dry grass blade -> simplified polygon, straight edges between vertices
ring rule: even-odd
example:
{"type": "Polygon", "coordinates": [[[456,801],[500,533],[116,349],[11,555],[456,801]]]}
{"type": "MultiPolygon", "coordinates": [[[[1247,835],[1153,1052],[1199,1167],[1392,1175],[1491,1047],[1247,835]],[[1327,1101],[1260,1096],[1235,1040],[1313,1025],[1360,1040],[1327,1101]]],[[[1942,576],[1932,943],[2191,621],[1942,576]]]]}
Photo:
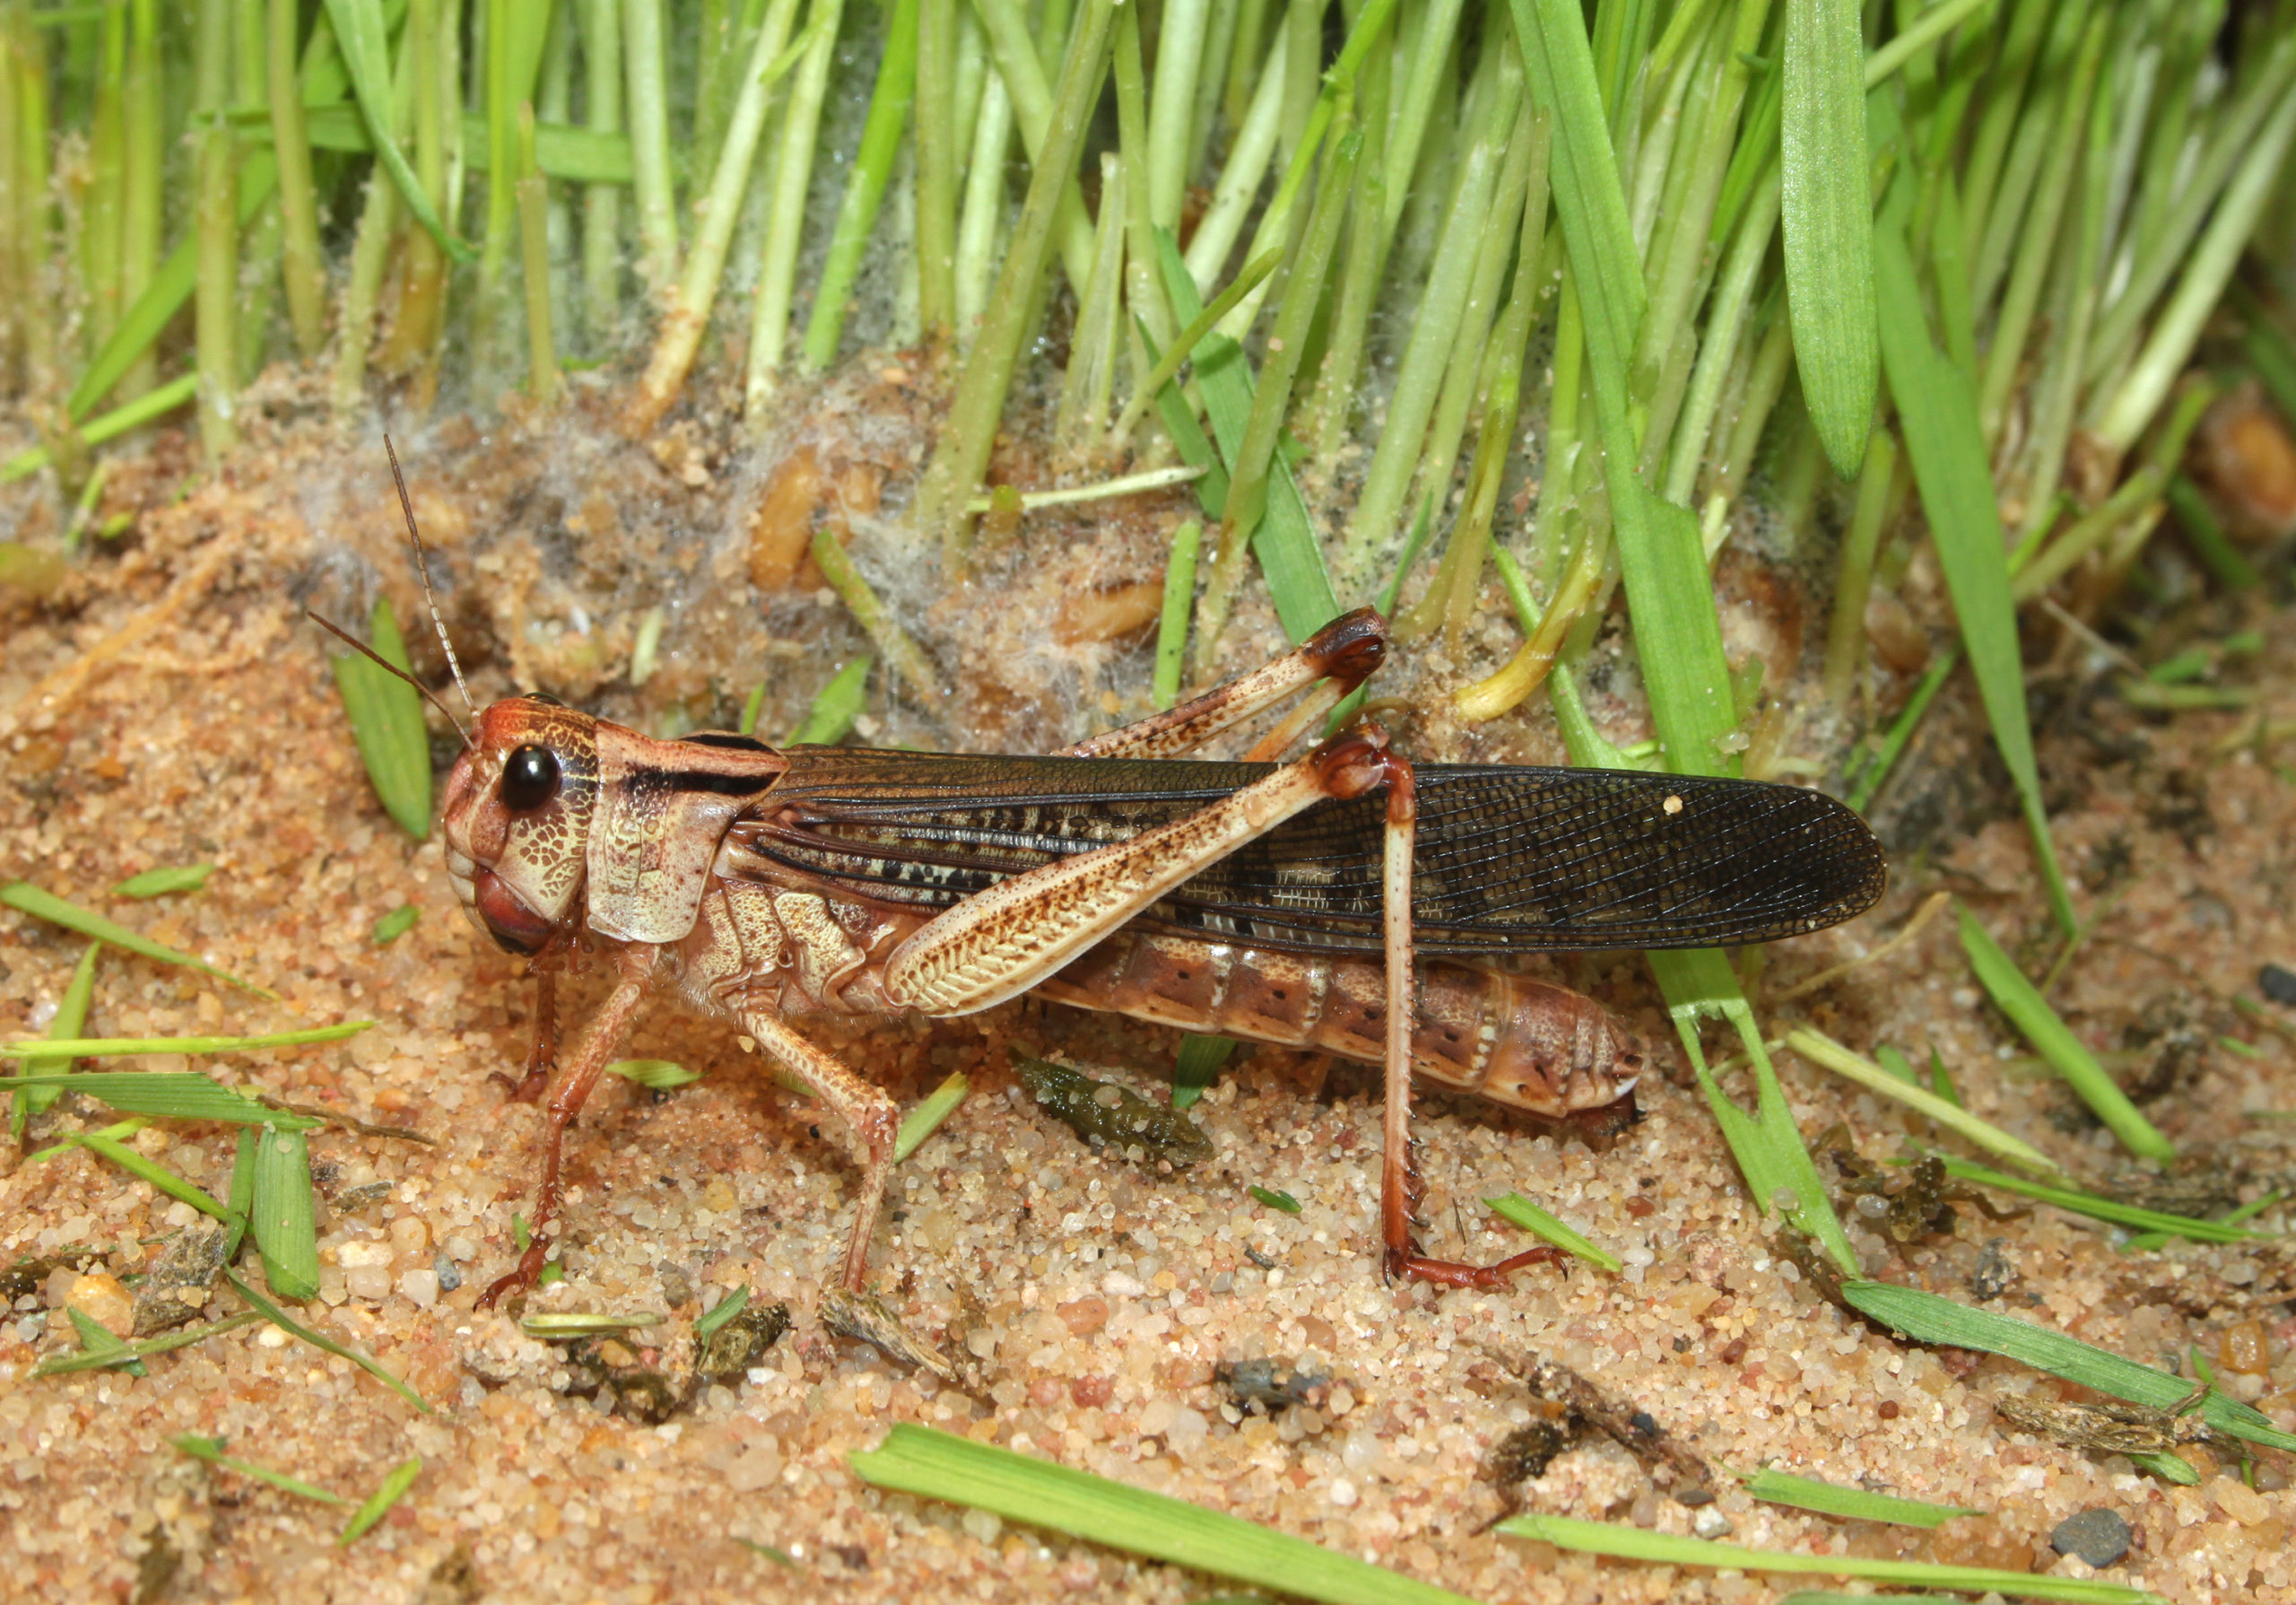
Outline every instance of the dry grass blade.
{"type": "Polygon", "coordinates": [[[86,1353],[55,1356],[43,1361],[30,1374],[37,1377],[106,1368],[145,1359],[263,1322],[265,1318],[257,1312],[245,1311],[210,1324],[123,1345],[117,1352],[107,1354],[86,1353]]]}
{"type": "Polygon", "coordinates": [[[347,1360],[368,1372],[425,1415],[437,1414],[415,1391],[370,1356],[336,1342],[292,1318],[274,1301],[257,1290],[227,1264],[222,1271],[240,1297],[274,1325],[325,1352],[347,1360]]]}

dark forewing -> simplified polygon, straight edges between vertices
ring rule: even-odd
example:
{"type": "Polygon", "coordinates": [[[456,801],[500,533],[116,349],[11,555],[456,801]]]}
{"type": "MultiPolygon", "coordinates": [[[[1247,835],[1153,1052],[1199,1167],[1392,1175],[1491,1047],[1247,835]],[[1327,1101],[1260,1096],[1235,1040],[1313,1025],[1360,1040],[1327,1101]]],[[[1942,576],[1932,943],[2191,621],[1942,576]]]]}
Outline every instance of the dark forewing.
{"type": "MultiPolygon", "coordinates": [[[[1455,956],[1540,949],[1697,946],[1766,941],[1820,929],[1859,913],[1881,895],[1887,872],[1879,845],[1857,815],[1822,793],[1782,785],[1623,772],[1426,764],[1418,768],[1419,817],[1413,899],[1420,950],[1455,956]]],[[[952,755],[796,747],[763,816],[735,826],[736,858],[827,879],[878,900],[945,907],[1014,872],[1128,837],[1183,815],[1267,772],[1268,766],[1240,763],[952,755]]],[[[1316,807],[1191,880],[1143,918],[1145,923],[1217,940],[1288,949],[1378,952],[1383,793],[1316,807]]]]}

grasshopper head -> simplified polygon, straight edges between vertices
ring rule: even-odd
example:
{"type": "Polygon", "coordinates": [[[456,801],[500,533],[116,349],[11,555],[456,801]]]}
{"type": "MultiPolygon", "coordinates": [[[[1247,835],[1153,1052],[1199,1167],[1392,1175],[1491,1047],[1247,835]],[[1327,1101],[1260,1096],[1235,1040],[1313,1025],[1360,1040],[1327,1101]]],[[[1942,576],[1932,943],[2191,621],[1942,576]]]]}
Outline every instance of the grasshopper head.
{"type": "Polygon", "coordinates": [[[596,720],[544,695],[498,700],[481,715],[475,741],[457,760],[447,781],[443,824],[448,868],[468,916],[508,953],[537,953],[578,916],[585,876],[587,838],[597,796],[596,720]]]}

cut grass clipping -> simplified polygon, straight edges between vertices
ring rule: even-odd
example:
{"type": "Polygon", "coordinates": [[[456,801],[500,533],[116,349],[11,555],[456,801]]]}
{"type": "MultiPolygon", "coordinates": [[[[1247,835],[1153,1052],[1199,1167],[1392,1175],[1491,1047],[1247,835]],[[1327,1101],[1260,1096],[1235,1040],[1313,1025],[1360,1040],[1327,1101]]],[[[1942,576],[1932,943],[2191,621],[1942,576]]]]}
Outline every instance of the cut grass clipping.
{"type": "Polygon", "coordinates": [[[1299,1597],[1347,1605],[1465,1605],[1460,1597],[1313,1543],[1234,1517],[1006,1450],[905,1422],[893,1426],[877,1448],[848,1456],[854,1472],[870,1485],[984,1509],[1004,1518],[1299,1597]]]}
{"type": "Polygon", "coordinates": [[[1510,1192],[1499,1198],[1485,1198],[1485,1205],[1510,1223],[1576,1256],[1615,1275],[1622,1269],[1622,1261],[1518,1193],[1510,1192]]]}
{"type": "Polygon", "coordinates": [[[2138,1156],[2166,1161],[2176,1157],[2174,1147],[2143,1116],[2090,1052],[1966,908],[1959,910],[1961,938],[1972,967],[1996,1003],[2122,1143],[2138,1156]]]}
{"type": "Polygon", "coordinates": [[[1721,1543],[1570,1517],[1524,1514],[1500,1522],[1495,1531],[1507,1535],[1549,1543],[1560,1548],[1666,1566],[1733,1568],[1751,1572],[1828,1574],[1973,1593],[1994,1592],[2014,1598],[2071,1601],[2080,1605],[2167,1605],[2160,1595],[2112,1583],[1996,1569],[1898,1560],[1789,1552],[1721,1543]]]}
{"type": "Polygon", "coordinates": [[[1766,1468],[1752,1473],[1737,1473],[1749,1494],[1756,1499],[1835,1516],[1934,1530],[1947,1520],[1986,1513],[1974,1509],[1944,1505],[1828,1483],[1766,1468]]]}
{"type": "MultiPolygon", "coordinates": [[[[332,654],[335,676],[357,746],[378,798],[394,821],[416,841],[425,839],[430,832],[432,772],[422,699],[415,686],[355,651],[332,654]]],[[[376,654],[401,670],[412,674],[404,639],[387,599],[378,598],[370,615],[370,644],[376,654]]]]}
{"type": "Polygon", "coordinates": [[[276,1001],[278,994],[229,974],[198,958],[147,938],[22,880],[0,885],[0,903],[115,946],[163,963],[191,967],[261,998],[276,1001]]]}
{"type": "MultiPolygon", "coordinates": [[[[1918,1289],[1870,1281],[1851,1281],[1843,1285],[1843,1300],[1878,1322],[1918,1340],[1999,1354],[2101,1393],[2154,1409],[2171,1409],[2188,1401],[2193,1391],[2190,1383],[2048,1329],[1965,1305],[1918,1289]]],[[[2285,1451],[2296,1450],[2296,1435],[2279,1431],[2261,1412],[2212,1391],[2198,1403],[2196,1414],[2210,1426],[2252,1443],[2285,1451]]]]}

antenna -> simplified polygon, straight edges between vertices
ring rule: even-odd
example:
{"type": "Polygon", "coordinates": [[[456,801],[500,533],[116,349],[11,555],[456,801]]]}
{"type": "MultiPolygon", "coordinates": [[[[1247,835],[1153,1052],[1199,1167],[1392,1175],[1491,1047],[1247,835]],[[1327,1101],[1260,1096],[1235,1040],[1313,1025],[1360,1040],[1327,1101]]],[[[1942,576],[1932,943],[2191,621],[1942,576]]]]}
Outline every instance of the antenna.
{"type": "Polygon", "coordinates": [[[465,680],[437,604],[427,564],[427,555],[422,542],[399,463],[387,433],[384,434],[384,441],[429,610],[453,677],[469,711],[475,715],[478,711],[465,680]]]}
{"type": "Polygon", "coordinates": [[[306,616],[388,673],[411,685],[448,720],[462,737],[467,749],[476,750],[476,745],[469,732],[445,704],[413,676],[392,663],[323,616],[307,608],[306,616]]]}

